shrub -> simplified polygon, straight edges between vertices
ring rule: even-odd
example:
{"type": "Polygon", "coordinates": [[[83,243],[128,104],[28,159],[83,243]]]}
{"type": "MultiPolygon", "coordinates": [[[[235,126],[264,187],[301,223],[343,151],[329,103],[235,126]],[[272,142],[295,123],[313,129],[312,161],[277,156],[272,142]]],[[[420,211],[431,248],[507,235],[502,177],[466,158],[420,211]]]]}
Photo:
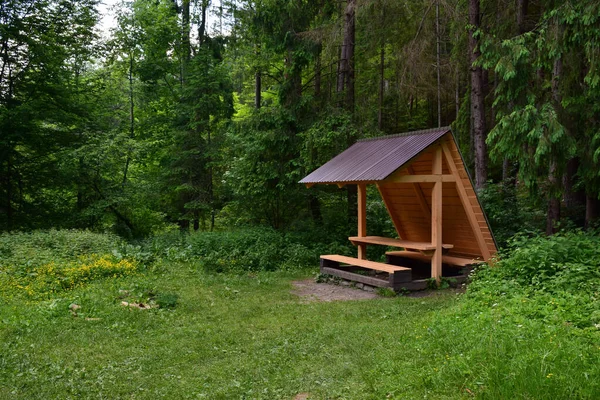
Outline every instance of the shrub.
{"type": "Polygon", "coordinates": [[[41,297],[82,286],[87,283],[102,278],[123,277],[138,270],[138,262],[123,254],[132,253],[135,248],[127,245],[115,235],[72,230],[50,230],[44,231],[5,233],[0,236],[0,290],[6,294],[25,294],[31,297],[41,297]]]}
{"type": "Polygon", "coordinates": [[[156,297],[155,301],[157,305],[161,308],[166,309],[172,309],[176,307],[178,303],[179,297],[177,294],[173,293],[159,293],[156,297]]]}
{"type": "Polygon", "coordinates": [[[26,267],[38,266],[52,262],[74,260],[81,256],[89,254],[107,254],[125,244],[117,235],[74,230],[50,230],[46,231],[0,233],[0,269],[5,268],[9,265],[16,267],[26,267]]]}
{"type": "Polygon", "coordinates": [[[600,327],[600,239],[597,235],[578,231],[559,233],[550,237],[540,236],[528,237],[516,236],[493,267],[483,267],[476,271],[467,293],[468,304],[472,309],[486,310],[492,305],[506,307],[510,314],[562,323],[569,323],[581,328],[600,327]]]}
{"type": "Polygon", "coordinates": [[[110,255],[90,255],[88,256],[81,256],[78,260],[60,263],[52,262],[32,268],[25,273],[19,271],[6,277],[1,283],[5,292],[21,291],[32,297],[43,297],[55,293],[76,288],[95,280],[103,278],[115,278],[129,275],[136,271],[137,263],[124,259],[118,260],[110,255]]]}
{"type": "Polygon", "coordinates": [[[509,239],[519,232],[541,232],[545,226],[545,213],[543,209],[531,203],[531,198],[520,192],[518,186],[501,183],[496,184],[488,183],[485,188],[478,193],[483,207],[492,229],[496,240],[500,247],[505,247],[509,239]]]}
{"type": "Polygon", "coordinates": [[[188,235],[176,235],[170,234],[154,238],[149,245],[154,253],[171,260],[184,261],[200,261],[207,270],[218,272],[271,271],[281,269],[293,269],[318,265],[319,255],[333,252],[347,254],[349,250],[348,246],[339,245],[335,241],[330,244],[324,244],[326,238],[317,234],[313,235],[294,233],[284,233],[268,228],[248,228],[222,232],[198,232],[188,235]]]}

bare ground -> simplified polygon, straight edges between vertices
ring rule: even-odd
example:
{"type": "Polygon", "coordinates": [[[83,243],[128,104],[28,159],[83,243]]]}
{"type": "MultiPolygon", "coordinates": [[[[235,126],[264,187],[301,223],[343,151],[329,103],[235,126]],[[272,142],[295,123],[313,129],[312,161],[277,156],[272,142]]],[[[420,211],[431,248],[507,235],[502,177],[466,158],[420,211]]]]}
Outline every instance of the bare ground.
{"type": "Polygon", "coordinates": [[[305,280],[292,282],[294,287],[292,293],[302,298],[306,302],[324,302],[352,300],[371,299],[379,297],[376,293],[346,286],[323,283],[317,283],[312,279],[307,279],[305,280]]]}
{"type": "MultiPolygon", "coordinates": [[[[336,301],[359,300],[372,299],[380,297],[376,292],[363,290],[358,288],[342,285],[336,285],[328,283],[317,283],[312,279],[306,279],[292,282],[294,288],[291,293],[297,295],[305,302],[327,302],[336,301]]],[[[465,289],[464,284],[456,288],[452,288],[441,290],[424,290],[412,292],[403,295],[413,298],[418,298],[443,295],[449,292],[455,294],[464,293],[465,289]]]]}

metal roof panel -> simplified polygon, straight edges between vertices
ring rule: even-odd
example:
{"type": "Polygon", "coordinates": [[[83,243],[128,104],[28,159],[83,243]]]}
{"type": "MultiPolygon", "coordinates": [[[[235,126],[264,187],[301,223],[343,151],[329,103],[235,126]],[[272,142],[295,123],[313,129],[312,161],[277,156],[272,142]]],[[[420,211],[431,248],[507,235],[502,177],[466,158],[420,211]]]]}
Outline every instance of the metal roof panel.
{"type": "Polygon", "coordinates": [[[449,127],[431,129],[367,139],[359,141],[302,179],[299,183],[332,183],[374,181],[380,181],[386,178],[409,161],[415,156],[451,130],[449,127]]]}

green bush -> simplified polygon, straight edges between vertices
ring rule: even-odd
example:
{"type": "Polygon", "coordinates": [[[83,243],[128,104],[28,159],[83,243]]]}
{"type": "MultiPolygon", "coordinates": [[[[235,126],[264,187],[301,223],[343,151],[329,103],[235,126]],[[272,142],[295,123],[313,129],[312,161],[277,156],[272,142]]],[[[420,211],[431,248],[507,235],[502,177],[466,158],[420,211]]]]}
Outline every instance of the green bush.
{"type": "Polygon", "coordinates": [[[221,232],[197,232],[189,235],[177,234],[171,234],[159,236],[153,239],[149,246],[152,252],[161,257],[176,261],[200,261],[207,270],[218,272],[271,271],[282,269],[295,269],[310,266],[317,266],[319,262],[319,254],[336,253],[348,254],[351,250],[349,246],[340,244],[335,241],[327,243],[327,238],[317,233],[313,235],[300,233],[284,233],[268,228],[247,228],[221,232]]]}
{"type": "Polygon", "coordinates": [[[125,254],[133,253],[136,248],[128,245],[115,235],[72,230],[48,230],[50,231],[18,232],[0,234],[0,291],[5,295],[25,295],[29,297],[43,297],[66,290],[77,288],[97,279],[121,277],[134,273],[138,267],[136,259],[125,254]]]}
{"type": "Polygon", "coordinates": [[[89,231],[67,230],[47,230],[49,231],[16,232],[0,234],[0,270],[9,266],[16,267],[27,267],[44,265],[52,262],[69,261],[75,260],[79,257],[90,254],[109,254],[125,245],[121,238],[113,234],[95,233],[89,231]]]}
{"type": "Polygon", "coordinates": [[[501,248],[505,247],[510,239],[516,234],[520,232],[526,232],[539,233],[545,228],[545,212],[541,206],[531,203],[531,198],[524,193],[520,192],[517,186],[503,183],[493,184],[490,182],[485,188],[478,193],[480,199],[490,224],[496,240],[501,248]]]}
{"type": "Polygon", "coordinates": [[[573,231],[558,234],[550,237],[540,236],[529,237],[517,236],[511,240],[509,246],[494,265],[480,268],[474,275],[467,294],[468,305],[474,309],[489,310],[492,305],[505,307],[509,314],[523,317],[541,319],[558,323],[569,323],[581,328],[594,328],[600,325],[600,237],[595,234],[573,231]]]}
{"type": "Polygon", "coordinates": [[[575,231],[562,233],[551,237],[537,236],[532,237],[518,236],[511,240],[496,262],[479,268],[474,272],[466,293],[456,302],[456,306],[443,309],[423,334],[425,344],[421,353],[427,382],[432,387],[442,386],[450,379],[473,397],[482,398],[596,399],[599,388],[600,370],[598,363],[600,336],[600,238],[594,234],[575,231]]]}
{"type": "Polygon", "coordinates": [[[156,296],[155,300],[156,304],[161,308],[166,309],[172,309],[176,307],[178,303],[179,299],[178,295],[174,293],[160,293],[156,296]]]}

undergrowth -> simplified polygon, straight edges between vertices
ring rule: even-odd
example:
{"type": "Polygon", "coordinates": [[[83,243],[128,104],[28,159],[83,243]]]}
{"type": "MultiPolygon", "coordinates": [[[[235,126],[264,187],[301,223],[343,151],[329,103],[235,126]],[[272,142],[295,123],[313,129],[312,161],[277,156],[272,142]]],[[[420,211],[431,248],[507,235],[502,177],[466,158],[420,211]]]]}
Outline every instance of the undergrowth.
{"type": "Polygon", "coordinates": [[[519,235],[513,238],[506,249],[492,265],[479,267],[473,274],[466,293],[457,304],[439,315],[427,333],[429,339],[426,353],[432,357],[435,371],[430,378],[432,386],[448,378],[454,379],[466,394],[484,398],[534,398],[555,399],[596,398],[600,390],[600,282],[600,237],[594,234],[575,231],[561,233],[551,237],[540,236],[528,237],[519,235]]]}
{"type": "Polygon", "coordinates": [[[512,314],[520,315],[527,318],[540,318],[548,322],[559,323],[565,322],[581,328],[600,328],[600,236],[579,231],[572,231],[558,234],[550,237],[541,236],[527,237],[518,235],[511,240],[509,246],[493,266],[481,268],[476,272],[465,299],[474,307],[485,309],[501,302],[513,309],[512,314]]]}
{"type": "Polygon", "coordinates": [[[67,230],[61,231],[51,230],[26,233],[20,232],[0,235],[0,293],[4,298],[24,296],[31,299],[49,298],[62,292],[82,287],[90,282],[102,279],[123,277],[135,273],[139,266],[139,262],[135,258],[124,256],[126,248],[132,248],[115,235],[95,233],[85,231],[67,230]]]}
{"type": "Polygon", "coordinates": [[[158,256],[171,261],[190,262],[199,261],[207,271],[237,273],[252,271],[268,271],[297,269],[305,267],[318,265],[320,254],[351,254],[353,248],[346,243],[339,243],[323,237],[319,241],[318,235],[304,235],[297,233],[289,233],[285,234],[268,228],[247,228],[230,231],[214,232],[198,232],[190,234],[171,233],[154,237],[148,244],[149,251],[158,256]]]}

